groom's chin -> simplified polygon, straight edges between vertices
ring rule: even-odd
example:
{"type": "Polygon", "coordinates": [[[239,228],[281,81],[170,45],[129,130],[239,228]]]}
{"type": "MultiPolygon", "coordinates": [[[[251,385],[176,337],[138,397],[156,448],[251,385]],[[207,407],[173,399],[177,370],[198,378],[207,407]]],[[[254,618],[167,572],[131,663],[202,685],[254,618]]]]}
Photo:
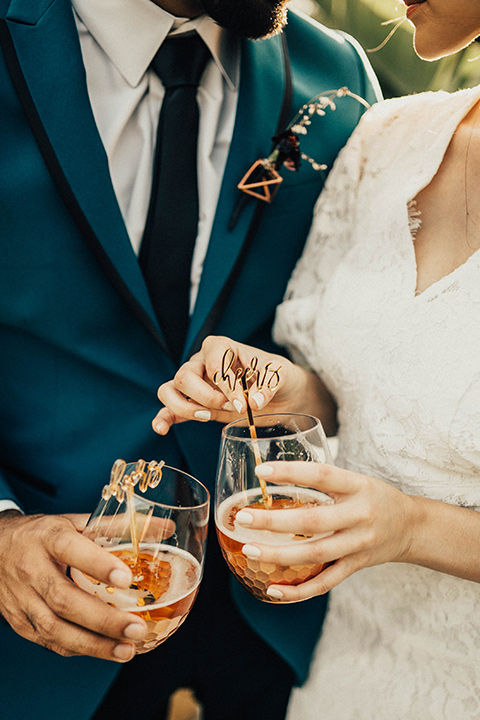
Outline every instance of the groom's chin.
{"type": "Polygon", "coordinates": [[[265,38],[280,32],[287,22],[287,0],[200,0],[205,12],[209,15],[221,26],[234,32],[243,37],[254,39],[265,38]]]}

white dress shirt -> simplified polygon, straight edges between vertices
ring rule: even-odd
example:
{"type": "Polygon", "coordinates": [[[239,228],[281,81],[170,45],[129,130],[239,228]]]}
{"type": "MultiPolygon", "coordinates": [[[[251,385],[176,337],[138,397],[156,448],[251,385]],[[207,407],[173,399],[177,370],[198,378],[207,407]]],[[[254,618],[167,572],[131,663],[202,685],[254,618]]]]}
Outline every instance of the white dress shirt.
{"type": "Polygon", "coordinates": [[[240,49],[238,40],[205,15],[194,19],[176,18],[149,0],[73,0],[87,80],[88,91],[96,123],[107,154],[114,189],[135,253],[139,251],[149,204],[157,124],[164,91],[161,81],[149,67],[156,52],[167,36],[197,30],[212,54],[198,90],[200,116],[198,148],[199,223],[191,276],[191,311],[194,305],[215,213],[222,178],[233,132],[238,94],[240,49]]]}
{"type": "MultiPolygon", "coordinates": [[[[72,0],[87,78],[87,87],[96,123],[107,154],[112,182],[133,248],[138,255],[149,205],[157,124],[164,91],[161,81],[149,67],[158,49],[168,35],[196,30],[210,50],[212,58],[208,63],[197,94],[200,112],[198,148],[199,224],[191,271],[190,312],[194,307],[233,131],[237,104],[240,66],[240,45],[237,38],[221,28],[208,16],[204,15],[192,20],[171,15],[149,0],[72,0]]],[[[0,511],[19,508],[12,501],[0,501],[0,511]]]]}

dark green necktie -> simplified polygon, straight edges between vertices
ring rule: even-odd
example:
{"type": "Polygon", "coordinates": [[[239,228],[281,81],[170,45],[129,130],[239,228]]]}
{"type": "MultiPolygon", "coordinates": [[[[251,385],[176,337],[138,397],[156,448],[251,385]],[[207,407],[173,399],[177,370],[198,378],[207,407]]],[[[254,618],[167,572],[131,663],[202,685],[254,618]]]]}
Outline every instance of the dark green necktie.
{"type": "Polygon", "coordinates": [[[197,149],[199,114],[196,96],[198,86],[210,54],[198,33],[165,40],[151,64],[166,89],[159,117],[150,203],[139,259],[155,311],[173,359],[178,362],[181,356],[188,326],[191,265],[198,224],[197,149]]]}

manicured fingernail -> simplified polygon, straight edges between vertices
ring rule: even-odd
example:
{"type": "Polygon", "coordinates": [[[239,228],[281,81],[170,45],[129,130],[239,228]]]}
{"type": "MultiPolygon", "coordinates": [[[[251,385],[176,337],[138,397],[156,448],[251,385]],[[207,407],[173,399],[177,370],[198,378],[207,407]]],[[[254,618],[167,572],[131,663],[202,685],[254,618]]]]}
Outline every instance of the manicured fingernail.
{"type": "Polygon", "coordinates": [[[160,434],[164,434],[168,429],[168,427],[166,423],[162,422],[158,422],[155,426],[154,428],[156,433],[160,434]]]}
{"type": "Polygon", "coordinates": [[[126,627],[123,633],[124,637],[129,639],[136,640],[140,640],[145,636],[146,632],[146,628],[138,623],[132,623],[126,627]]]}
{"type": "Polygon", "coordinates": [[[267,477],[272,475],[274,471],[274,469],[271,465],[265,464],[260,464],[255,467],[255,474],[259,477],[263,477],[261,478],[267,477]]]}
{"type": "Polygon", "coordinates": [[[194,413],[194,417],[200,420],[205,421],[209,421],[211,418],[211,412],[207,410],[199,410],[194,413]]]}
{"type": "Polygon", "coordinates": [[[235,408],[231,402],[227,401],[222,407],[222,409],[226,411],[233,412],[235,408]]]}
{"type": "Polygon", "coordinates": [[[135,651],[135,647],[130,644],[120,644],[114,647],[113,654],[118,660],[127,661],[134,657],[135,651]]]}
{"type": "Polygon", "coordinates": [[[261,556],[261,551],[258,547],[251,545],[247,544],[242,547],[242,552],[246,557],[251,558],[257,558],[261,556]]]}
{"type": "Polygon", "coordinates": [[[264,406],[265,402],[265,398],[263,394],[260,392],[255,392],[252,396],[252,398],[255,402],[257,406],[258,409],[260,409],[264,406]]]}
{"type": "Polygon", "coordinates": [[[248,525],[252,524],[253,520],[253,516],[248,512],[241,510],[236,514],[235,519],[237,521],[242,525],[248,525]]]}
{"type": "Polygon", "coordinates": [[[234,399],[233,401],[233,405],[237,413],[241,414],[243,410],[243,405],[238,399],[234,399]]]}
{"type": "Polygon", "coordinates": [[[127,569],[122,569],[116,568],[111,571],[109,575],[109,580],[110,584],[116,587],[121,588],[127,588],[132,581],[132,577],[131,572],[127,569]]]}
{"type": "Polygon", "coordinates": [[[273,588],[269,587],[266,592],[266,594],[273,598],[278,599],[280,599],[284,597],[283,593],[275,588],[273,588]]]}

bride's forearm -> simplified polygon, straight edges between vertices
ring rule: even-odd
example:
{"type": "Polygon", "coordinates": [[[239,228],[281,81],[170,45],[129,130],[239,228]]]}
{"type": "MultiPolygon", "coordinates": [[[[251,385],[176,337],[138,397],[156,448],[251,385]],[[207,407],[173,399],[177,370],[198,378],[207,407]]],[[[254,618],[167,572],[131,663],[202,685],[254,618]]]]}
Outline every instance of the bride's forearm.
{"type": "Polygon", "coordinates": [[[476,582],[480,582],[480,513],[474,510],[451,505],[444,502],[427,498],[411,496],[411,539],[408,550],[402,560],[476,582]]]}

